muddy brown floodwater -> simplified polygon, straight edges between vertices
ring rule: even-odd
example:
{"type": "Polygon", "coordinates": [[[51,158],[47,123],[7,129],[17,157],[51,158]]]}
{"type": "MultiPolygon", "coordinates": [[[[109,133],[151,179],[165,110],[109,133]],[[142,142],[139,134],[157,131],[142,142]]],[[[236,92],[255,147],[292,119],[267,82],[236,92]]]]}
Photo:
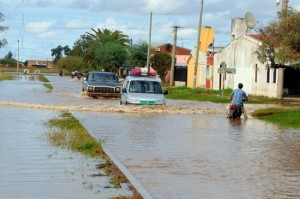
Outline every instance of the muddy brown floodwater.
{"type": "MultiPolygon", "coordinates": [[[[226,119],[225,114],[226,105],[209,103],[169,100],[166,107],[142,107],[120,106],[118,99],[93,99],[81,95],[81,82],[66,77],[48,76],[54,88],[53,92],[47,93],[40,82],[24,80],[0,82],[1,134],[1,141],[8,136],[4,133],[11,129],[20,131],[22,136],[22,130],[11,122],[9,126],[1,120],[6,117],[1,113],[9,114],[9,121],[19,118],[18,123],[22,124],[30,122],[22,118],[32,118],[34,114],[38,119],[34,120],[28,125],[28,129],[41,125],[41,120],[50,116],[62,110],[70,110],[77,117],[93,136],[105,140],[104,144],[154,198],[161,199],[180,199],[185,198],[190,199],[207,198],[211,199],[254,198],[289,198],[293,199],[300,198],[300,130],[280,128],[276,126],[250,117],[248,120],[231,121],[226,119]],[[9,92],[5,95],[2,94],[8,89],[19,91],[17,92],[9,92]],[[19,108],[18,116],[14,116],[19,108]]],[[[19,182],[13,181],[5,184],[3,179],[16,178],[19,170],[26,171],[27,167],[17,170],[12,165],[23,162],[24,157],[20,155],[9,167],[5,166],[10,156],[9,152],[4,163],[2,156],[1,169],[1,185],[5,186],[8,194],[16,184],[25,192],[32,179],[28,179],[21,187],[19,182]],[[9,170],[8,175],[4,170],[9,170]]],[[[66,180],[60,184],[80,194],[86,192],[68,185],[66,180]]],[[[250,112],[267,105],[246,105],[246,109],[250,112]]],[[[21,135],[17,140],[21,143],[28,143],[33,142],[27,139],[23,140],[21,135]]],[[[17,144],[13,142],[6,146],[7,152],[17,144]]],[[[69,159],[63,165],[70,167],[69,159]]],[[[65,173],[57,172],[58,178],[65,173]]],[[[55,157],[57,153],[51,152],[55,157]]],[[[54,179],[52,183],[58,183],[54,179]]],[[[18,148],[22,148],[21,144],[18,148]]]]}

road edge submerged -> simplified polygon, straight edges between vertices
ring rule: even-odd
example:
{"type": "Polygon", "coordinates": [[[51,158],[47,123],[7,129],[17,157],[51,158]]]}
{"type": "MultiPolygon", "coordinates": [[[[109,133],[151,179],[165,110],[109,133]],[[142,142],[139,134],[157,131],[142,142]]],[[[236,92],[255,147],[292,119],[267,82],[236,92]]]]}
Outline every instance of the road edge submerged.
{"type": "Polygon", "coordinates": [[[119,169],[126,177],[132,185],[140,194],[144,199],[153,199],[153,198],[149,193],[143,186],[131,173],[114,155],[110,150],[103,145],[103,149],[105,153],[110,159],[119,169]]]}

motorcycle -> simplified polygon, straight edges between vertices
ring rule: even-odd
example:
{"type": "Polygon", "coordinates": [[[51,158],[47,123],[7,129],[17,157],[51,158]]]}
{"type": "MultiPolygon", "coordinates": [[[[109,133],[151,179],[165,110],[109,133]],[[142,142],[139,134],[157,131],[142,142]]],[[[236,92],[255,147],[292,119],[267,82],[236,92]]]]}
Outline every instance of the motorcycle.
{"type": "Polygon", "coordinates": [[[230,119],[240,119],[241,115],[243,111],[241,108],[234,104],[230,104],[228,107],[228,116],[226,116],[230,119]]]}
{"type": "MultiPolygon", "coordinates": [[[[240,107],[234,104],[230,104],[227,106],[228,112],[227,118],[228,117],[230,119],[240,119],[242,114],[243,114],[244,118],[247,119],[248,119],[248,117],[246,111],[244,107],[244,105],[243,105],[240,107]]],[[[247,99],[243,99],[243,101],[247,101],[247,99]]]]}

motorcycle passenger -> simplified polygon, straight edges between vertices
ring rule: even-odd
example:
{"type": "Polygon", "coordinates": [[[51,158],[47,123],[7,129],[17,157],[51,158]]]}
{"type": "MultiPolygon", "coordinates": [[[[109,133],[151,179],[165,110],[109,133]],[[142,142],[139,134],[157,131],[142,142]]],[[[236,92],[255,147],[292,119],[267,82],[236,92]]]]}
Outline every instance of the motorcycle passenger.
{"type": "Polygon", "coordinates": [[[238,85],[238,88],[233,90],[233,91],[230,98],[232,100],[232,104],[234,104],[241,110],[243,107],[243,101],[249,100],[248,99],[248,98],[245,91],[242,90],[243,86],[242,82],[241,84],[240,82],[238,85]]]}

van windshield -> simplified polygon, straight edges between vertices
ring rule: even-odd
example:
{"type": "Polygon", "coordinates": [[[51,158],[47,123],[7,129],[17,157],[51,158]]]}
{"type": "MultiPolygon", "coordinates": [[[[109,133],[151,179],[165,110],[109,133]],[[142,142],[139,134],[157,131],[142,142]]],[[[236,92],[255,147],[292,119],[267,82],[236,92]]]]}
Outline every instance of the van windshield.
{"type": "Polygon", "coordinates": [[[129,92],[134,93],[141,93],[158,94],[162,94],[162,90],[161,85],[159,82],[151,81],[147,81],[137,80],[135,81],[131,81],[129,87],[129,92]]]}

